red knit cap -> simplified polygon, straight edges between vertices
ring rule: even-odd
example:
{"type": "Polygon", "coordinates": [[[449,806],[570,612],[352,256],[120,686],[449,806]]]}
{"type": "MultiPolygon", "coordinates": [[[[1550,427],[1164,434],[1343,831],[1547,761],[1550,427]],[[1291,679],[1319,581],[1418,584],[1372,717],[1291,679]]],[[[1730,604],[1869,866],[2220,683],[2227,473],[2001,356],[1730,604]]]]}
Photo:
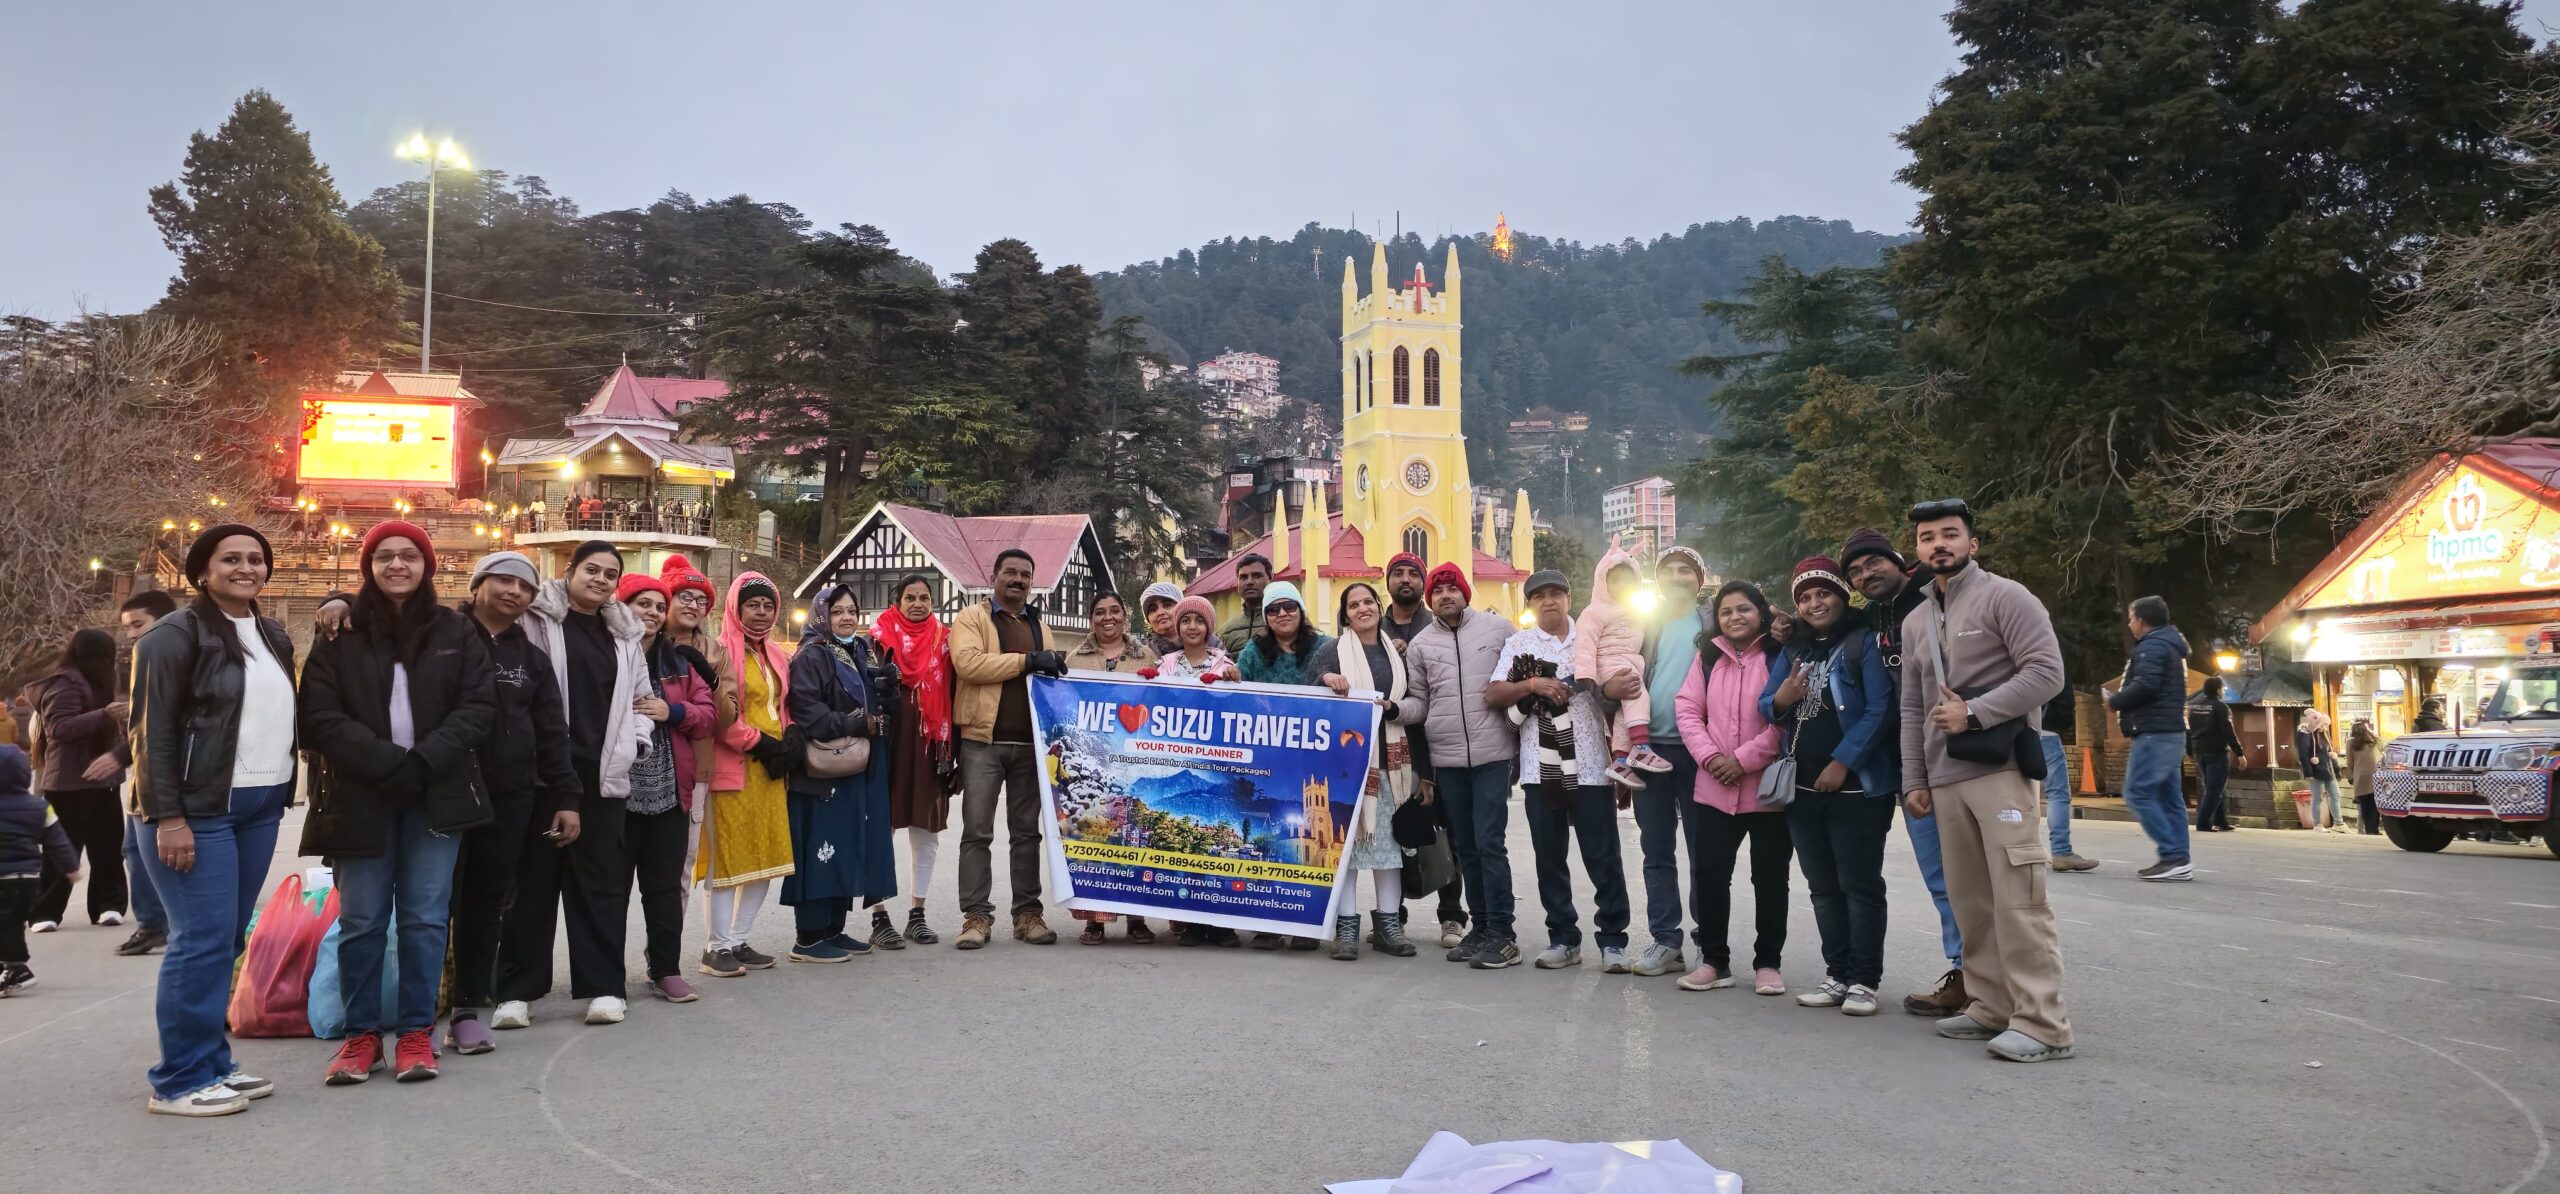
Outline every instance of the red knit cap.
{"type": "Polygon", "coordinates": [[[1463,600],[1472,604],[1472,587],[1463,571],[1454,563],[1443,563],[1429,570],[1424,591],[1426,596],[1444,584],[1453,584],[1461,591],[1463,600]]]}
{"type": "Polygon", "coordinates": [[[698,590],[708,599],[715,598],[714,590],[708,577],[695,568],[683,554],[670,555],[662,565],[658,578],[665,584],[667,597],[672,604],[676,595],[688,590],[698,590]]]}
{"type": "Polygon", "coordinates": [[[426,573],[431,574],[437,570],[436,556],[428,533],[408,521],[388,520],[377,524],[364,535],[360,543],[359,562],[360,572],[369,572],[370,559],[382,541],[394,537],[406,538],[416,545],[424,558],[426,573]]]}
{"type": "Polygon", "coordinates": [[[658,578],[642,573],[625,573],[617,585],[615,601],[626,604],[640,592],[654,592],[671,603],[672,598],[668,585],[658,578]]]}

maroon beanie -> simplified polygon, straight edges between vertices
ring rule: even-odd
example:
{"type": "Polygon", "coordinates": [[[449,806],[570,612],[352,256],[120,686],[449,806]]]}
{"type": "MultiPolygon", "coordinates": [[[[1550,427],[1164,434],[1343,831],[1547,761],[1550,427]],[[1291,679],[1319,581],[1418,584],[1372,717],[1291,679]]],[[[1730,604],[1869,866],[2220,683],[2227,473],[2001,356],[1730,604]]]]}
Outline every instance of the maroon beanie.
{"type": "Polygon", "coordinates": [[[1850,596],[1849,589],[1841,578],[1839,567],[1830,557],[1817,555],[1804,558],[1794,566],[1789,591],[1791,601],[1808,586],[1820,585],[1832,588],[1845,602],[1850,596]]]}

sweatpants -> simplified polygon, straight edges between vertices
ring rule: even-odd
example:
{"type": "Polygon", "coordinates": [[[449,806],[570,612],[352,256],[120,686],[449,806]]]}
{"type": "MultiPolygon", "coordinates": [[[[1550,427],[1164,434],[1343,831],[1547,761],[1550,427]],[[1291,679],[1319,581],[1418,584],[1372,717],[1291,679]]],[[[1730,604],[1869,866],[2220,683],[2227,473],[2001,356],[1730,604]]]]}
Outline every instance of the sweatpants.
{"type": "MultiPolygon", "coordinates": [[[[93,924],[107,912],[124,913],[127,905],[127,878],[124,868],[125,817],[120,799],[114,789],[79,789],[45,792],[45,799],[54,809],[77,854],[82,857],[86,883],[86,913],[93,924]]],[[[56,873],[27,918],[32,921],[63,921],[66,917],[73,884],[63,875],[56,873]]]]}
{"type": "Polygon", "coordinates": [[[959,885],[962,914],[993,916],[992,848],[999,792],[1003,799],[1010,859],[1011,913],[1017,917],[1041,912],[1042,801],[1037,784],[1034,751],[1028,743],[987,743],[964,739],[960,744],[959,767],[963,789],[963,831],[960,840],[959,885]]]}
{"type": "Polygon", "coordinates": [[[555,929],[565,923],[570,953],[571,994],[574,998],[623,997],[627,994],[625,954],[630,878],[626,857],[624,801],[599,797],[591,773],[579,801],[580,836],[565,849],[527,849],[516,901],[503,925],[496,997],[501,1001],[535,1001],[552,991],[555,929]]]}
{"type": "Polygon", "coordinates": [[[456,1011],[493,1007],[503,922],[509,906],[515,901],[528,847],[557,853],[560,848],[539,834],[549,828],[550,814],[528,794],[492,795],[493,823],[467,832],[462,839],[452,903],[451,937],[454,978],[452,1005],[456,1011]]]}
{"type": "Polygon", "coordinates": [[[2073,1040],[2061,997],[2062,967],[2055,924],[2046,889],[2051,854],[2039,821],[2039,796],[2034,785],[2013,769],[1931,788],[1951,902],[1961,931],[1966,990],[1973,999],[1964,1014],[1994,1030],[2015,1029],[2049,1046],[2070,1045],[2073,1040]]]}
{"type": "Polygon", "coordinates": [[[622,883],[626,892],[636,884],[642,910],[645,935],[644,952],[648,977],[653,980],[678,973],[684,925],[685,859],[691,814],[681,805],[655,814],[625,814],[626,872],[622,883]]]}

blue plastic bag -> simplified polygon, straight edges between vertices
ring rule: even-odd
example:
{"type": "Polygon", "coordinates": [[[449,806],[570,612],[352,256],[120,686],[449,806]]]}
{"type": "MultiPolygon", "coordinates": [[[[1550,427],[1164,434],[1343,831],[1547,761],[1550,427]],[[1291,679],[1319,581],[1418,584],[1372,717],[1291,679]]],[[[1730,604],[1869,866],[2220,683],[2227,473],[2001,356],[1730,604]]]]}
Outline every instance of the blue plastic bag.
{"type": "MultiPolygon", "coordinates": [[[[345,1033],[347,1019],[337,955],[343,919],[333,921],[321,946],[318,962],[310,980],[307,1013],[313,1036],[320,1039],[340,1039],[345,1033]]],[[[398,973],[397,923],[386,925],[379,999],[381,1010],[379,1024],[391,1024],[397,1021],[398,973]]]]}

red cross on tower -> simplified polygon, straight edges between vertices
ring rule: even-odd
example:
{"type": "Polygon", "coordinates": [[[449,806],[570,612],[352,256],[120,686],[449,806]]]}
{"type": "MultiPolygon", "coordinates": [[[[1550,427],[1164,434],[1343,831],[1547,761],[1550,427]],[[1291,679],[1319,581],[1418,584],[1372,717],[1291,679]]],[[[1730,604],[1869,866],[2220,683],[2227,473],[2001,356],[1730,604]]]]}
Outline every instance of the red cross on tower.
{"type": "Polygon", "coordinates": [[[1422,263],[1417,262],[1409,291],[1412,295],[1412,310],[1416,313],[1422,313],[1424,298],[1431,286],[1428,280],[1422,263]]]}

